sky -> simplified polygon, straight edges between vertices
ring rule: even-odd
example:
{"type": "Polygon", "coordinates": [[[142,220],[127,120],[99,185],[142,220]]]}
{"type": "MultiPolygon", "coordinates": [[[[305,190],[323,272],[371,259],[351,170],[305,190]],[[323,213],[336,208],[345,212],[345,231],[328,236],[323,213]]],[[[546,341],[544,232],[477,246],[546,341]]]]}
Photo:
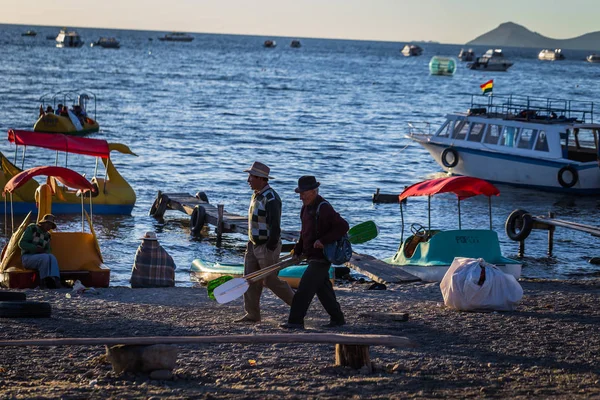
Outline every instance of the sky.
{"type": "Polygon", "coordinates": [[[407,41],[435,41],[443,43],[463,44],[495,28],[503,22],[514,22],[542,35],[557,39],[565,39],[600,30],[600,0],[572,0],[568,2],[541,0],[505,0],[497,1],[475,0],[219,0],[24,0],[0,0],[0,23],[34,25],[130,29],[137,30],[178,31],[204,33],[220,33],[307,38],[328,38],[400,42],[407,41]]]}

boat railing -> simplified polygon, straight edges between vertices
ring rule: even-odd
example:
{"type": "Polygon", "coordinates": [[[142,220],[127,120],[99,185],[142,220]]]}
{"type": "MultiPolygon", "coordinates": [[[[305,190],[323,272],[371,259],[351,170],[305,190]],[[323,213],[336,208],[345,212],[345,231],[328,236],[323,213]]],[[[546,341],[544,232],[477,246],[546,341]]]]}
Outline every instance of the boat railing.
{"type": "Polygon", "coordinates": [[[594,107],[594,103],[588,101],[570,100],[511,95],[493,95],[487,96],[475,95],[471,95],[471,110],[480,110],[479,114],[508,119],[518,119],[533,120],[550,123],[578,122],[585,123],[593,123],[594,107]]]}
{"type": "Polygon", "coordinates": [[[431,123],[427,122],[408,122],[408,134],[409,136],[418,135],[429,135],[429,136],[433,135],[434,131],[433,132],[431,123]]]}

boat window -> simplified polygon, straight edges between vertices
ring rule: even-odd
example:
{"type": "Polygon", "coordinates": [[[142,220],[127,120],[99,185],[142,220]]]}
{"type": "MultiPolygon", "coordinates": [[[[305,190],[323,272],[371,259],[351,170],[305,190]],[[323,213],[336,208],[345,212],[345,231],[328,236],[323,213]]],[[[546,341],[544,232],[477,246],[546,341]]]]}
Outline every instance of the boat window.
{"type": "Polygon", "coordinates": [[[502,126],[498,125],[489,125],[487,131],[487,133],[485,137],[484,142],[488,144],[498,144],[500,133],[502,130],[502,126]]]}
{"type": "Polygon", "coordinates": [[[537,129],[522,128],[521,131],[519,138],[517,147],[519,148],[526,149],[530,149],[533,147],[533,143],[534,143],[537,136],[537,129]]]}
{"type": "Polygon", "coordinates": [[[437,136],[442,137],[450,137],[450,131],[451,133],[454,125],[454,121],[453,120],[449,120],[444,123],[444,124],[440,129],[437,136]]]}
{"type": "Polygon", "coordinates": [[[538,135],[538,138],[535,146],[535,150],[538,151],[542,151],[547,152],[549,151],[546,134],[544,131],[540,131],[538,135]]]}
{"type": "Polygon", "coordinates": [[[468,141],[479,142],[481,141],[483,134],[485,125],[481,123],[473,123],[468,137],[468,141]]]}
{"type": "Polygon", "coordinates": [[[452,138],[455,139],[460,140],[464,140],[466,136],[469,129],[469,123],[466,121],[457,121],[457,122],[454,129],[452,138]]]}
{"type": "Polygon", "coordinates": [[[574,130],[575,137],[575,141],[577,149],[592,150],[596,150],[596,144],[595,129],[579,128],[574,130]]]}
{"type": "Polygon", "coordinates": [[[502,133],[501,139],[499,144],[503,146],[511,147],[515,147],[515,144],[518,133],[519,128],[513,127],[507,127],[509,126],[505,127],[502,133]]]}

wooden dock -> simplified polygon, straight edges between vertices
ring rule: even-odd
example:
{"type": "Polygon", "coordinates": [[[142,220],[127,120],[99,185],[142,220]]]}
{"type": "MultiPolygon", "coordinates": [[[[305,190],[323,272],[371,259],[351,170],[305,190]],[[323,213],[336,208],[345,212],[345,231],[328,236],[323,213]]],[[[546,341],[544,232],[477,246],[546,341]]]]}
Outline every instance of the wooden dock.
{"type": "MultiPolygon", "coordinates": [[[[162,219],[166,210],[174,210],[183,212],[191,217],[196,207],[203,207],[205,214],[205,223],[216,227],[217,239],[217,245],[221,244],[222,233],[238,233],[248,235],[248,222],[247,217],[227,212],[222,204],[214,205],[209,203],[207,197],[202,193],[196,196],[186,193],[163,193],[159,191],[149,214],[158,219],[162,219]]],[[[420,279],[400,269],[368,255],[354,253],[352,259],[345,265],[379,283],[405,283],[419,281],[420,279]]],[[[282,230],[281,236],[282,240],[296,243],[299,238],[299,231],[282,230]]]]}

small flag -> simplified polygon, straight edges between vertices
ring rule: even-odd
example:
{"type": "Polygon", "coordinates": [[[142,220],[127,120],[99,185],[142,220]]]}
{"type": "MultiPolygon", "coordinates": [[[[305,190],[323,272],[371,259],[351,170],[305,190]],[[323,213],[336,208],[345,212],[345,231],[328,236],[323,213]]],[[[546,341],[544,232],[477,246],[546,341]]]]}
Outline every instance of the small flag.
{"type": "Polygon", "coordinates": [[[492,79],[481,85],[480,84],[481,91],[482,89],[482,94],[492,93],[493,87],[493,79],[492,79]]]}

